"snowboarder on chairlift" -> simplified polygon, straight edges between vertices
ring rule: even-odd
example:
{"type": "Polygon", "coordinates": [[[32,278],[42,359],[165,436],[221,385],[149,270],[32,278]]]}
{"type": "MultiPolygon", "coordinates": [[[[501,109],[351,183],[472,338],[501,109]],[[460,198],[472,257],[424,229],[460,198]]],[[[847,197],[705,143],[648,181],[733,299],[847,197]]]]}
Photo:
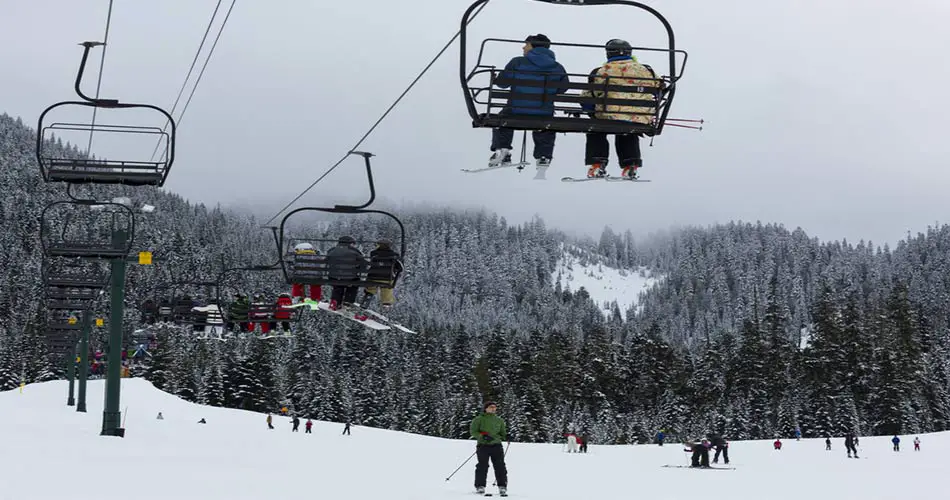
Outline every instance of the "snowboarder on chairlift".
{"type": "Polygon", "coordinates": [[[364,295],[360,305],[364,309],[368,307],[369,303],[374,295],[379,294],[382,310],[388,310],[394,303],[394,296],[393,291],[396,281],[403,270],[403,266],[399,253],[392,248],[392,242],[386,238],[381,238],[376,242],[377,248],[370,252],[370,265],[368,273],[368,281],[379,284],[376,286],[367,286],[364,291],[364,295]]]}
{"type": "Polygon", "coordinates": [[[489,401],[484,404],[482,413],[474,418],[470,425],[470,435],[477,440],[476,450],[477,462],[475,473],[475,486],[477,493],[484,494],[487,481],[487,474],[490,461],[495,474],[496,483],[501,496],[507,496],[507,470],[505,462],[505,452],[502,444],[507,438],[507,430],[505,421],[497,415],[497,406],[493,401],[489,401]]]}
{"type": "Polygon", "coordinates": [[[331,294],[330,309],[337,310],[342,306],[355,304],[359,288],[360,273],[366,264],[362,252],[355,246],[356,240],[350,236],[343,236],[338,239],[338,244],[327,252],[328,277],[333,281],[353,282],[353,285],[333,285],[331,294]]]}
{"type": "MultiPolygon", "coordinates": [[[[302,242],[294,246],[294,256],[301,255],[318,255],[319,253],[310,243],[302,242]]],[[[305,285],[297,283],[292,285],[291,294],[295,303],[303,302],[305,289],[305,285]]],[[[309,298],[318,302],[322,299],[322,285],[310,285],[309,298]]]]}
{"type": "MultiPolygon", "coordinates": [[[[649,66],[639,63],[632,53],[632,47],[626,40],[612,39],[605,43],[607,62],[590,72],[589,83],[596,85],[610,85],[638,87],[656,87],[660,85],[655,73],[649,66]]],[[[656,107],[642,107],[622,105],[608,105],[583,103],[581,108],[593,118],[598,119],[624,121],[648,125],[652,123],[656,107]]],[[[588,178],[606,177],[606,164],[609,159],[609,144],[606,132],[591,132],[586,134],[585,162],[588,167],[588,178]]],[[[641,134],[619,134],[614,137],[615,145],[623,177],[637,179],[637,170],[642,166],[642,161],[639,140],[641,134]]],[[[586,97],[648,101],[656,100],[652,94],[595,90],[584,90],[580,96],[586,97]]]]}
{"type": "MultiPolygon", "coordinates": [[[[564,93],[567,89],[564,85],[569,81],[565,68],[557,62],[555,54],[550,48],[551,42],[549,38],[541,33],[526,37],[522,56],[512,58],[494,80],[494,85],[503,88],[510,88],[510,92],[515,95],[498,114],[503,115],[514,115],[553,116],[555,109],[554,102],[548,99],[526,99],[527,95],[556,94],[564,93]],[[544,82],[545,87],[532,85],[518,85],[519,80],[526,82],[544,82]]],[[[492,133],[491,149],[493,153],[489,161],[489,167],[505,166],[511,164],[511,153],[514,130],[507,128],[493,128],[492,133]]],[[[556,139],[556,132],[548,130],[535,130],[531,132],[534,145],[533,155],[539,168],[550,166],[556,139]]]]}
{"type": "Polygon", "coordinates": [[[250,306],[247,295],[240,292],[234,293],[234,300],[230,303],[228,308],[229,322],[229,328],[231,332],[245,332],[249,331],[250,327],[248,320],[248,314],[250,306]]]}
{"type": "Polygon", "coordinates": [[[291,331],[290,320],[292,312],[287,306],[294,304],[290,294],[286,293],[281,293],[277,299],[274,316],[280,323],[280,327],[282,331],[287,332],[291,331]]]}

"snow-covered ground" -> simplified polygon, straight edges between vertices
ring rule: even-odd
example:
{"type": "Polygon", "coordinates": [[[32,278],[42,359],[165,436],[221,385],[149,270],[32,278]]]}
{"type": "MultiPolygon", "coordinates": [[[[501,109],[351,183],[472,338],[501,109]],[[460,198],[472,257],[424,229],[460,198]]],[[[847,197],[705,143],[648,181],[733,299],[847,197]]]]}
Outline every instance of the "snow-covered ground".
{"type": "MultiPolygon", "coordinates": [[[[127,432],[126,438],[100,437],[103,382],[89,381],[88,413],[80,414],[65,405],[66,383],[61,381],[26,386],[22,394],[17,390],[0,393],[0,500],[69,499],[120,500],[257,499],[434,500],[472,498],[474,461],[468,463],[449,482],[444,479],[474,451],[474,442],[449,440],[354,426],[350,436],[341,436],[341,424],[315,422],[313,434],[292,433],[289,419],[275,416],[275,430],[267,430],[264,414],[200,406],[161,392],[142,379],[123,379],[122,404],[127,432]],[[195,423],[205,417],[207,425],[195,423]],[[154,418],[162,411],[164,420],[154,418]]],[[[678,445],[600,446],[593,442],[588,455],[564,454],[559,444],[511,444],[508,456],[510,498],[544,500],[627,500],[634,498],[657,500],[848,500],[946,499],[947,493],[941,479],[950,462],[943,450],[950,446],[950,433],[922,435],[922,452],[912,452],[912,436],[903,436],[903,452],[891,452],[890,437],[862,438],[862,460],[846,459],[841,438],[835,439],[831,453],[824,450],[823,440],[786,441],[782,451],[774,451],[768,441],[734,442],[730,449],[734,470],[702,470],[661,467],[684,464],[687,458],[678,445]]]]}
{"type": "Polygon", "coordinates": [[[637,305],[641,294],[651,288],[658,280],[654,277],[650,277],[650,272],[645,266],[635,270],[623,270],[600,264],[581,265],[577,257],[568,253],[564,253],[564,257],[558,261],[553,276],[555,283],[561,276],[561,288],[576,292],[583,286],[594,302],[607,314],[611,313],[609,305],[615,299],[625,320],[628,309],[637,305]]]}

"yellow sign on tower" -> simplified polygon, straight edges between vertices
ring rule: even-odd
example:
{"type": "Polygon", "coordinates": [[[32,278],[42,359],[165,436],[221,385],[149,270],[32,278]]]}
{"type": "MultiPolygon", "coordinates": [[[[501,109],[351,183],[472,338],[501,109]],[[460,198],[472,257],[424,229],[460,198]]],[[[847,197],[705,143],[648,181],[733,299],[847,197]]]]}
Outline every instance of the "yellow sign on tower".
{"type": "Polygon", "coordinates": [[[138,264],[143,265],[152,265],[152,253],[149,251],[143,251],[138,253],[138,264]]]}
{"type": "Polygon", "coordinates": [[[104,324],[104,320],[101,318],[96,318],[96,326],[98,327],[102,327],[104,324]]]}

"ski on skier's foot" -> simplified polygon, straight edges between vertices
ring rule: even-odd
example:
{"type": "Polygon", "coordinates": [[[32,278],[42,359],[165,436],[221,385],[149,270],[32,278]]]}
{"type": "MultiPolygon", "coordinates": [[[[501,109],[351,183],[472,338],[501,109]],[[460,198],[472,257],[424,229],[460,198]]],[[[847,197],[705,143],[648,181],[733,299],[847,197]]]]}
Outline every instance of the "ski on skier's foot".
{"type": "Polygon", "coordinates": [[[532,180],[546,180],[546,172],[549,167],[550,169],[550,165],[546,165],[548,166],[539,166],[537,167],[535,176],[532,180]]]}
{"type": "Polygon", "coordinates": [[[406,333],[414,334],[418,333],[402,325],[379,313],[375,311],[365,308],[361,308],[361,310],[373,317],[377,319],[381,322],[386,324],[406,333]]]}
{"type": "Polygon", "coordinates": [[[505,169],[514,167],[521,169],[531,164],[528,162],[513,162],[511,163],[475,169],[459,169],[463,172],[468,173],[479,173],[488,171],[505,169]]]}
{"type": "Polygon", "coordinates": [[[689,469],[712,470],[735,470],[735,467],[723,466],[725,467],[696,467],[685,465],[664,465],[661,467],[668,468],[678,468],[689,469]]]}
{"type": "Polygon", "coordinates": [[[330,308],[329,303],[321,301],[320,302],[307,298],[304,302],[286,306],[288,308],[309,307],[312,311],[317,309],[331,313],[361,324],[369,328],[376,330],[391,330],[390,326],[378,322],[369,318],[365,318],[365,314],[361,314],[361,309],[355,306],[342,306],[335,310],[330,308]],[[357,317],[362,315],[364,319],[357,317]]]}
{"type": "Polygon", "coordinates": [[[625,177],[619,177],[605,176],[603,177],[595,177],[591,178],[587,177],[581,178],[565,177],[561,178],[562,182],[583,182],[594,181],[617,182],[652,182],[649,180],[636,178],[636,179],[625,177]]]}

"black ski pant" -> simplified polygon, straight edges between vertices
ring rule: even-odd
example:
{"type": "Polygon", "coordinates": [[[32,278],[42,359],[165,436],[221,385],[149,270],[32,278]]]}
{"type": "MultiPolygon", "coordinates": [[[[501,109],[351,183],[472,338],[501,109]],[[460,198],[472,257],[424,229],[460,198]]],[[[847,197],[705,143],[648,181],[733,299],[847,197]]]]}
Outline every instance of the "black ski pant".
{"type": "Polygon", "coordinates": [[[898,444],[894,444],[893,446],[893,450],[896,451],[900,451],[900,445],[898,444]]]}
{"type": "Polygon", "coordinates": [[[692,467],[709,467],[709,456],[708,449],[694,449],[692,456],[691,463],[692,467]]]}
{"type": "Polygon", "coordinates": [[[505,463],[504,449],[502,443],[488,445],[476,445],[477,464],[475,470],[475,487],[477,488],[486,486],[488,468],[490,459],[495,476],[497,486],[502,487],[507,487],[507,471],[505,463]]]}
{"type": "Polygon", "coordinates": [[[335,300],[339,306],[345,303],[355,304],[356,303],[359,287],[357,286],[333,286],[331,293],[331,300],[335,300]]]}
{"type": "MultiPolygon", "coordinates": [[[[634,134],[628,134],[624,135],[614,135],[615,146],[620,166],[625,167],[636,165],[641,166],[642,162],[639,141],[639,136],[634,134]]],[[[609,142],[606,133],[586,133],[585,162],[586,165],[592,165],[599,162],[603,167],[608,163],[609,157],[609,142]]]]}
{"type": "Polygon", "coordinates": [[[350,435],[350,426],[345,426],[345,427],[342,434],[341,435],[345,434],[346,435],[350,435]]]}
{"type": "Polygon", "coordinates": [[[852,443],[846,443],[846,449],[849,456],[853,453],[856,457],[858,453],[856,446],[852,443]]]}
{"type": "Polygon", "coordinates": [[[581,444],[579,450],[582,453],[587,453],[587,443],[585,442],[581,444]]]}
{"type": "Polygon", "coordinates": [[[826,443],[826,450],[831,450],[831,443],[826,443]]]}
{"type": "Polygon", "coordinates": [[[311,427],[306,427],[305,429],[305,433],[312,433],[311,431],[311,427]]]}
{"type": "Polygon", "coordinates": [[[298,432],[299,430],[299,424],[293,424],[292,432],[298,432]]]}
{"type": "Polygon", "coordinates": [[[722,454],[725,464],[729,464],[728,449],[727,447],[716,447],[716,451],[713,460],[714,463],[718,463],[720,453],[722,454]]]}
{"type": "MultiPolygon", "coordinates": [[[[556,132],[552,131],[532,131],[532,137],[534,146],[533,153],[533,157],[537,159],[544,157],[549,159],[553,158],[553,154],[556,138],[556,132]]],[[[506,128],[492,128],[492,134],[491,151],[495,151],[502,148],[511,149],[515,130],[506,128]]],[[[508,115],[512,114],[509,108],[504,108],[498,115],[508,115]]]]}

